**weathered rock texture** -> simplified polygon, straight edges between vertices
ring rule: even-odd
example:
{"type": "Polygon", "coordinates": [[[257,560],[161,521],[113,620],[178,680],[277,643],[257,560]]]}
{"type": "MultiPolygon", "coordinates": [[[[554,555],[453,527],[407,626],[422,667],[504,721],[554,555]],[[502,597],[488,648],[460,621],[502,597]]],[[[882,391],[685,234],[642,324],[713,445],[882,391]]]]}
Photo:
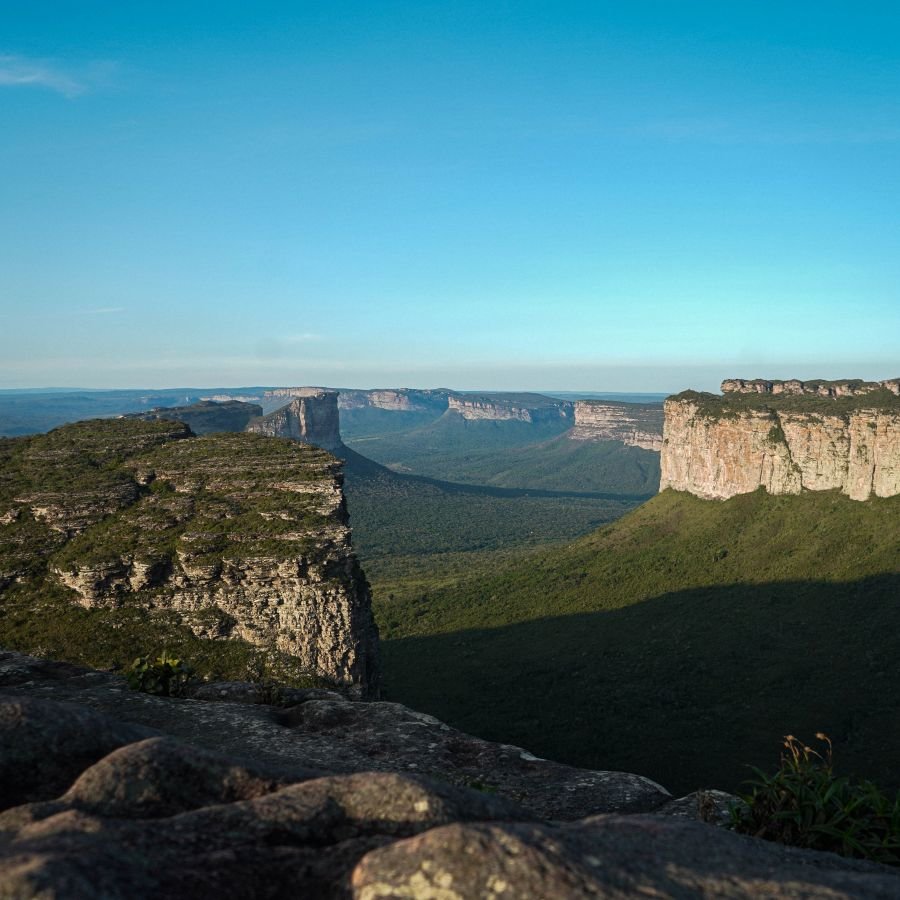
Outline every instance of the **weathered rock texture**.
{"type": "Polygon", "coordinates": [[[0,896],[58,898],[206,897],[424,898],[458,900],[481,897],[562,898],[594,897],[893,898],[900,892],[898,871],[827,854],[792,850],[730,833],[690,814],[699,804],[673,801],[661,788],[636,776],[578,770],[535,759],[520,749],[477,740],[397,705],[292,696],[287,707],[157,698],[128,691],[117,677],[0,651],[0,775],[26,769],[14,792],[0,799],[0,896]]]}
{"type": "Polygon", "coordinates": [[[840,397],[858,397],[887,390],[896,395],[900,395],[900,377],[877,382],[868,382],[858,379],[831,381],[820,380],[802,381],[796,379],[782,380],[748,379],[726,379],[721,384],[721,393],[751,393],[781,395],[804,395],[835,398],[840,397]]]}
{"type": "Polygon", "coordinates": [[[689,394],[666,400],[660,487],[688,491],[704,498],[723,499],[763,487],[772,494],[796,494],[804,490],[839,490],[856,500],[867,500],[870,496],[887,497],[900,493],[900,405],[888,402],[866,409],[866,396],[852,406],[834,407],[845,401],[826,398],[801,408],[781,408],[777,405],[751,405],[724,397],[689,394]]]}
{"type": "Polygon", "coordinates": [[[41,595],[43,579],[50,577],[71,590],[73,600],[88,609],[144,611],[151,632],[155,616],[166,614],[205,639],[235,639],[288,656],[303,672],[373,691],[377,681],[377,634],[372,617],[368,587],[351,547],[339,460],[312,446],[247,434],[223,434],[194,438],[185,426],[166,421],[102,420],[67,426],[45,436],[6,441],[0,501],[0,586],[16,583],[19,603],[41,595]]]}
{"type": "Polygon", "coordinates": [[[572,422],[574,415],[574,404],[568,401],[554,399],[538,394],[493,394],[485,395],[461,394],[448,397],[448,410],[470,420],[492,420],[501,421],[514,420],[537,424],[548,422],[572,422]]]}
{"type": "Polygon", "coordinates": [[[377,389],[373,390],[340,390],[338,403],[341,409],[351,410],[369,407],[382,410],[402,412],[429,412],[439,415],[447,409],[450,392],[446,390],[386,389],[377,389]]]}
{"type": "Polygon", "coordinates": [[[243,431],[252,418],[262,416],[263,410],[258,404],[229,399],[227,400],[202,400],[189,406],[171,407],[158,407],[146,412],[130,414],[126,418],[139,418],[146,421],[159,420],[171,420],[183,422],[189,426],[194,434],[199,435],[225,431],[236,432],[243,431]]]}
{"type": "Polygon", "coordinates": [[[310,388],[307,394],[294,396],[290,403],[265,416],[252,420],[246,427],[246,431],[273,437],[282,437],[332,450],[340,449],[343,445],[341,440],[337,399],[337,392],[310,388]]]}
{"type": "Polygon", "coordinates": [[[662,404],[634,404],[597,400],[579,400],[574,403],[574,426],[569,436],[576,440],[601,441],[612,440],[649,450],[660,451],[662,447],[663,411],[662,404]]]}

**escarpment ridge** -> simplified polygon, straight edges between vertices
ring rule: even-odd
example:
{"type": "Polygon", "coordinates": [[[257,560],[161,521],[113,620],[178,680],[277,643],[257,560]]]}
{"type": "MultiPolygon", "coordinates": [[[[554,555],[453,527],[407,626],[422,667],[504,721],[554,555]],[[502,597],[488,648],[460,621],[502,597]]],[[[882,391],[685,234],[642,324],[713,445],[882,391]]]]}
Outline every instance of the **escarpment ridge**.
{"type": "Polygon", "coordinates": [[[576,440],[616,440],[628,445],[659,452],[662,446],[663,408],[658,404],[635,404],[596,400],[578,400],[574,406],[574,426],[570,436],[576,440]]]}
{"type": "Polygon", "coordinates": [[[144,645],[174,648],[194,641],[218,643],[221,657],[236,659],[231,642],[276,660],[288,660],[298,672],[374,692],[378,676],[378,646],[367,584],[351,546],[342,485],[341,462],[310,444],[270,439],[256,434],[228,433],[195,438],[186,426],[172,421],[90,420],[61,428],[46,435],[0,441],[0,582],[6,615],[0,619],[0,634],[15,629],[20,608],[37,641],[71,641],[83,658],[130,663],[137,648],[123,649],[121,636],[131,632],[144,645]],[[73,619],[67,608],[75,604],[94,615],[73,619]],[[52,620],[70,621],[65,635],[49,627],[52,620]]]}
{"type": "Polygon", "coordinates": [[[295,394],[290,402],[269,414],[250,420],[245,431],[272,437],[282,437],[331,450],[339,450],[343,445],[341,440],[337,392],[309,387],[303,394],[295,394]]]}
{"type": "Polygon", "coordinates": [[[839,490],[855,500],[900,494],[900,394],[895,389],[897,380],[878,382],[778,382],[725,380],[722,396],[687,391],[666,400],[660,487],[688,491],[704,498],[723,499],[763,487],[771,494],[797,494],[803,491],[839,490]]]}
{"type": "Polygon", "coordinates": [[[497,421],[514,420],[531,423],[556,422],[563,421],[571,424],[574,413],[574,405],[569,401],[555,399],[539,394],[454,394],[448,398],[448,411],[459,415],[464,419],[475,421],[484,420],[493,420],[497,421]]]}

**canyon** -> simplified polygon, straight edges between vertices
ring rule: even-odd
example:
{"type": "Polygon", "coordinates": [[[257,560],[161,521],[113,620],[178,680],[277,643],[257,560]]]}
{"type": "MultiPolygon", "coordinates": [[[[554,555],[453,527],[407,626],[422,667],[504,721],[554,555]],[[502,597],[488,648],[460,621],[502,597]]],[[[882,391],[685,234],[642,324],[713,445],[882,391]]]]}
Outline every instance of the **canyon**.
{"type": "Polygon", "coordinates": [[[573,419],[573,404],[567,401],[554,399],[538,394],[507,395],[499,394],[486,395],[458,394],[449,396],[448,411],[470,421],[479,421],[483,420],[500,421],[514,420],[533,424],[557,422],[561,421],[568,423],[573,419]]]}
{"type": "Polygon", "coordinates": [[[763,488],[772,494],[798,494],[802,491],[838,490],[857,501],[900,494],[900,400],[893,388],[897,381],[870,383],[855,381],[833,383],[788,381],[780,382],[730,380],[723,382],[722,396],[685,392],[666,401],[661,466],[661,491],[670,488],[689,492],[706,499],[724,499],[763,488]]]}

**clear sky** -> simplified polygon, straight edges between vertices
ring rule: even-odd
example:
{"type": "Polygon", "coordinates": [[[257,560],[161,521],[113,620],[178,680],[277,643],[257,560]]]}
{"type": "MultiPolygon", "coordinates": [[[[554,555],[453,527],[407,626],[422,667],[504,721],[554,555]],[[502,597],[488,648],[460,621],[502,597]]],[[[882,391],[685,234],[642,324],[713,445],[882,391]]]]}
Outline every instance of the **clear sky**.
{"type": "Polygon", "coordinates": [[[715,387],[722,376],[883,377],[900,375],[900,4],[893,2],[489,2],[108,2],[32,0],[0,5],[0,386],[144,387],[314,383],[341,386],[448,386],[463,389],[660,390],[715,387]]]}

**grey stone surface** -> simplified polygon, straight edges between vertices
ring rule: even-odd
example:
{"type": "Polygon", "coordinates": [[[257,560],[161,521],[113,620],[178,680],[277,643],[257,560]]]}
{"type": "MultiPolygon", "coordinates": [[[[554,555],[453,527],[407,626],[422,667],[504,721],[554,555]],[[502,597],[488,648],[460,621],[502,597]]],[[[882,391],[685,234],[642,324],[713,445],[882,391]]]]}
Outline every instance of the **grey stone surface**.
{"type": "Polygon", "coordinates": [[[519,748],[479,740],[397,704],[355,701],[316,690],[292,692],[290,706],[271,706],[272,688],[234,682],[205,686],[196,693],[211,699],[169,699],[134,693],[115,675],[0,651],[0,788],[6,809],[0,813],[0,898],[191,898],[204,897],[429,898],[433,900],[488,898],[672,897],[883,898],[900,896],[900,873],[881,866],[767,844],[717,828],[730,797],[706,790],[675,800],[660,787],[635,775],[579,770],[535,758],[519,748]],[[653,813],[587,815],[599,811],[644,809],[653,813]]]}

